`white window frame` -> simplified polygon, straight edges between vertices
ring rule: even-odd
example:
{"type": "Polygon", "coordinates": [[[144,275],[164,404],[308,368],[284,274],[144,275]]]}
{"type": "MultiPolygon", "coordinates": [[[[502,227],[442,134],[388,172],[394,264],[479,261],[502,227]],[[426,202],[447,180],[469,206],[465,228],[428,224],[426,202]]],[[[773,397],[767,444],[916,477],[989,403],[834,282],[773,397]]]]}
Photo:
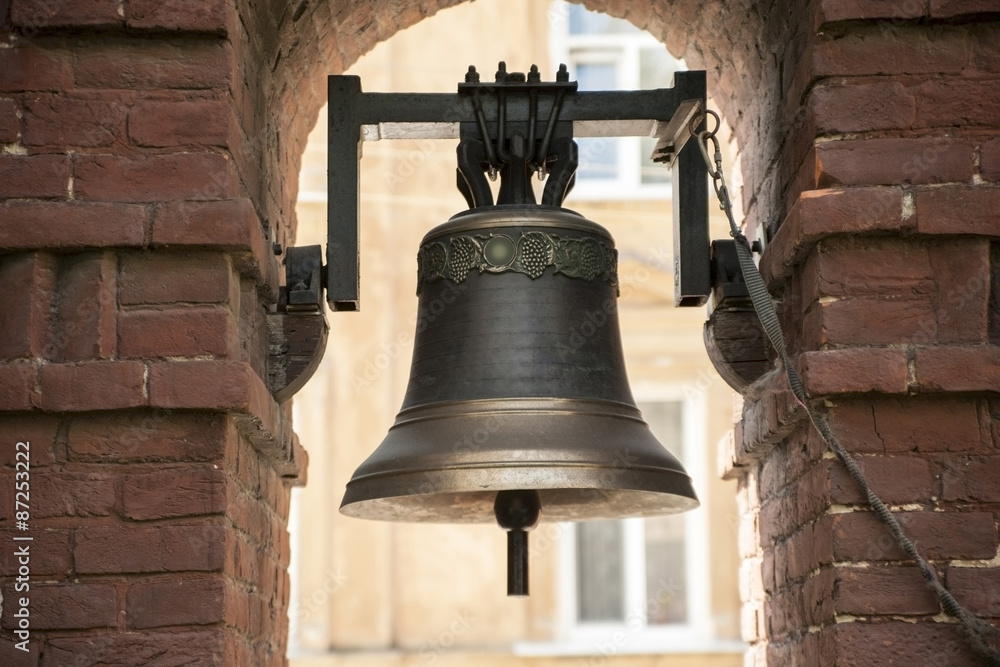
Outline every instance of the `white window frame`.
{"type": "Polygon", "coordinates": [[[577,593],[576,527],[573,523],[560,524],[556,621],[556,638],[550,642],[523,642],[515,646],[515,653],[522,655],[604,655],[695,653],[736,650],[732,643],[716,640],[712,615],[707,498],[708,473],[705,452],[707,433],[707,397],[704,392],[694,392],[679,385],[637,385],[632,388],[637,402],[680,402],[682,406],[683,465],[692,479],[702,507],[684,514],[687,581],[682,584],[682,593],[687,596],[688,622],[679,624],[646,625],[646,583],[644,518],[624,519],[625,619],[621,622],[582,622],[578,620],[577,593]]]}
{"type": "MultiPolygon", "coordinates": [[[[574,35],[569,32],[569,3],[564,0],[554,0],[549,13],[549,34],[550,54],[553,62],[566,63],[569,68],[571,81],[576,79],[576,64],[582,62],[598,63],[613,62],[617,64],[617,90],[637,90],[640,86],[640,52],[645,48],[667,49],[664,45],[647,32],[616,34],[596,34],[574,35]]],[[[642,184],[640,171],[641,137],[623,137],[615,139],[618,144],[618,177],[613,179],[578,178],[568,198],[576,201],[669,199],[672,194],[671,182],[642,184]]],[[[683,69],[683,62],[675,59],[678,69],[683,69]]],[[[582,164],[585,157],[582,148],[580,158],[582,164]]],[[[662,166],[666,174],[669,168],[662,166]]]]}

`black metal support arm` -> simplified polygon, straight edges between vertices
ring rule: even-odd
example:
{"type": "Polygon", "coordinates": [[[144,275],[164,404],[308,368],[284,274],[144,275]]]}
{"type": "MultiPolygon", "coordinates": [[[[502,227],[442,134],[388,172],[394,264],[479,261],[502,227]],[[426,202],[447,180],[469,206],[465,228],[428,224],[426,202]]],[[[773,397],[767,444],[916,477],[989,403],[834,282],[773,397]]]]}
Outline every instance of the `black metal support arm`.
{"type": "MultiPolygon", "coordinates": [[[[706,80],[704,71],[677,72],[673,88],[640,91],[582,92],[560,72],[556,82],[542,83],[534,69],[527,77],[501,69],[495,82],[479,83],[478,76],[468,76],[457,94],[397,93],[363,93],[357,76],[330,76],[328,80],[329,108],[328,182],[327,299],[333,311],[352,311],[360,308],[359,251],[359,162],[363,140],[414,138],[462,138],[466,144],[459,154],[459,188],[471,205],[488,205],[485,192],[469,166],[491,161],[492,145],[477,146],[471,137],[487,125],[504,151],[503,133],[508,126],[521,126],[528,139],[517,158],[530,169],[549,159],[555,177],[544,193],[543,204],[559,205],[571,185],[576,153],[570,147],[573,136],[655,136],[659,139],[654,157],[672,166],[674,194],[675,299],[678,306],[703,305],[710,292],[707,168],[694,141],[688,144],[690,120],[705,108],[706,80]],[[548,152],[550,143],[559,159],[539,153],[548,152]],[[535,154],[535,142],[545,147],[535,154]]],[[[506,197],[527,196],[516,183],[506,197]]]]}

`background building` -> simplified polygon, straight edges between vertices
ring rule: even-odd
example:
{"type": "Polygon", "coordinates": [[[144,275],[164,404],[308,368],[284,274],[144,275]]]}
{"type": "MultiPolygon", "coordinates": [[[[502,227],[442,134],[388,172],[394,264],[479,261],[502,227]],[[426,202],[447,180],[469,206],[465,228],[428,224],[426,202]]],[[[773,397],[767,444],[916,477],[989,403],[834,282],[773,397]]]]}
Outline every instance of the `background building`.
{"type": "MultiPolygon", "coordinates": [[[[569,665],[611,659],[610,665],[741,665],[735,489],[716,475],[717,442],[732,428],[733,394],[712,368],[701,341],[705,309],[674,309],[670,170],[649,160],[653,139],[580,139],[581,170],[566,205],[610,229],[620,253],[620,315],[629,376],[635,396],[653,430],[693,475],[703,507],[683,516],[586,524],[544,524],[532,534],[532,596],[526,600],[505,598],[505,535],[495,526],[388,525],[341,517],[337,512],[349,476],[380,442],[399,409],[408,378],[416,320],[416,250],[424,233],[467,206],[454,185],[456,141],[386,141],[365,144],[362,165],[362,312],[331,315],[331,342],[320,370],[295,400],[296,430],[310,452],[309,484],[293,493],[293,543],[292,655],[330,652],[331,659],[293,659],[293,665],[420,664],[477,664],[488,656],[497,664],[548,664],[538,656],[554,656],[569,665]]],[[[514,72],[536,63],[547,81],[561,62],[585,90],[669,87],[673,70],[683,68],[655,39],[626,22],[561,2],[485,0],[449,9],[377,46],[348,71],[361,77],[364,91],[452,92],[471,63],[489,80],[500,59],[514,72]]],[[[305,149],[298,206],[298,244],[326,242],[326,117],[324,109],[305,149]]],[[[713,213],[714,238],[726,235],[722,217],[713,213]]]]}

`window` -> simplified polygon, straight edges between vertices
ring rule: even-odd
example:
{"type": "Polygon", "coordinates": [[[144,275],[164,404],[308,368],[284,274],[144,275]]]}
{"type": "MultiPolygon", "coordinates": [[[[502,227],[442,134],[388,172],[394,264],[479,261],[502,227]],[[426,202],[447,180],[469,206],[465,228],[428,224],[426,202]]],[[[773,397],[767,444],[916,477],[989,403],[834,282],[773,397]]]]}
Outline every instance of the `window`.
{"type": "MultiPolygon", "coordinates": [[[[626,21],[586,10],[583,6],[556,0],[550,15],[551,39],[554,60],[568,64],[571,79],[578,80],[580,90],[625,90],[671,87],[674,72],[683,68],[683,64],[671,56],[656,39],[626,21]]],[[[612,199],[665,198],[670,196],[670,170],[663,165],[653,163],[649,157],[655,145],[653,137],[629,137],[625,138],[578,138],[580,165],[572,197],[576,199],[612,199]]]]}

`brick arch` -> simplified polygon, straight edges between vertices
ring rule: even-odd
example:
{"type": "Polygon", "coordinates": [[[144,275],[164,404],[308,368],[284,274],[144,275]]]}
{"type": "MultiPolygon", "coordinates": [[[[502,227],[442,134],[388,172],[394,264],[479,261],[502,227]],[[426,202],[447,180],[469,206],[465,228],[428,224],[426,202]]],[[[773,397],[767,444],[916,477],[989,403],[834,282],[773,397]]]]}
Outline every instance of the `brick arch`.
{"type": "MultiPolygon", "coordinates": [[[[790,74],[780,63],[794,60],[803,47],[808,22],[801,20],[806,2],[782,2],[766,15],[750,0],[732,2],[692,0],[646,0],[638,3],[619,0],[589,0],[584,6],[631,22],[659,39],[675,56],[683,58],[691,69],[707,69],[709,76],[709,90],[727,121],[736,131],[737,142],[754,163],[746,171],[749,201],[755,201],[788,123],[782,116],[783,87],[790,74]]],[[[242,53],[243,73],[260,72],[259,97],[267,141],[260,155],[263,185],[258,194],[261,209],[269,219],[292,225],[298,172],[305,141],[326,98],[326,75],[344,72],[363,54],[380,42],[441,10],[461,3],[455,0],[376,0],[370,3],[300,3],[296,9],[290,5],[277,20],[277,36],[260,49],[242,53]]],[[[276,23],[273,18],[259,12],[248,24],[270,31],[276,23]]],[[[781,214],[771,209],[779,201],[772,191],[762,206],[768,219],[781,214]]],[[[782,183],[770,188],[780,191],[782,183]]]]}

